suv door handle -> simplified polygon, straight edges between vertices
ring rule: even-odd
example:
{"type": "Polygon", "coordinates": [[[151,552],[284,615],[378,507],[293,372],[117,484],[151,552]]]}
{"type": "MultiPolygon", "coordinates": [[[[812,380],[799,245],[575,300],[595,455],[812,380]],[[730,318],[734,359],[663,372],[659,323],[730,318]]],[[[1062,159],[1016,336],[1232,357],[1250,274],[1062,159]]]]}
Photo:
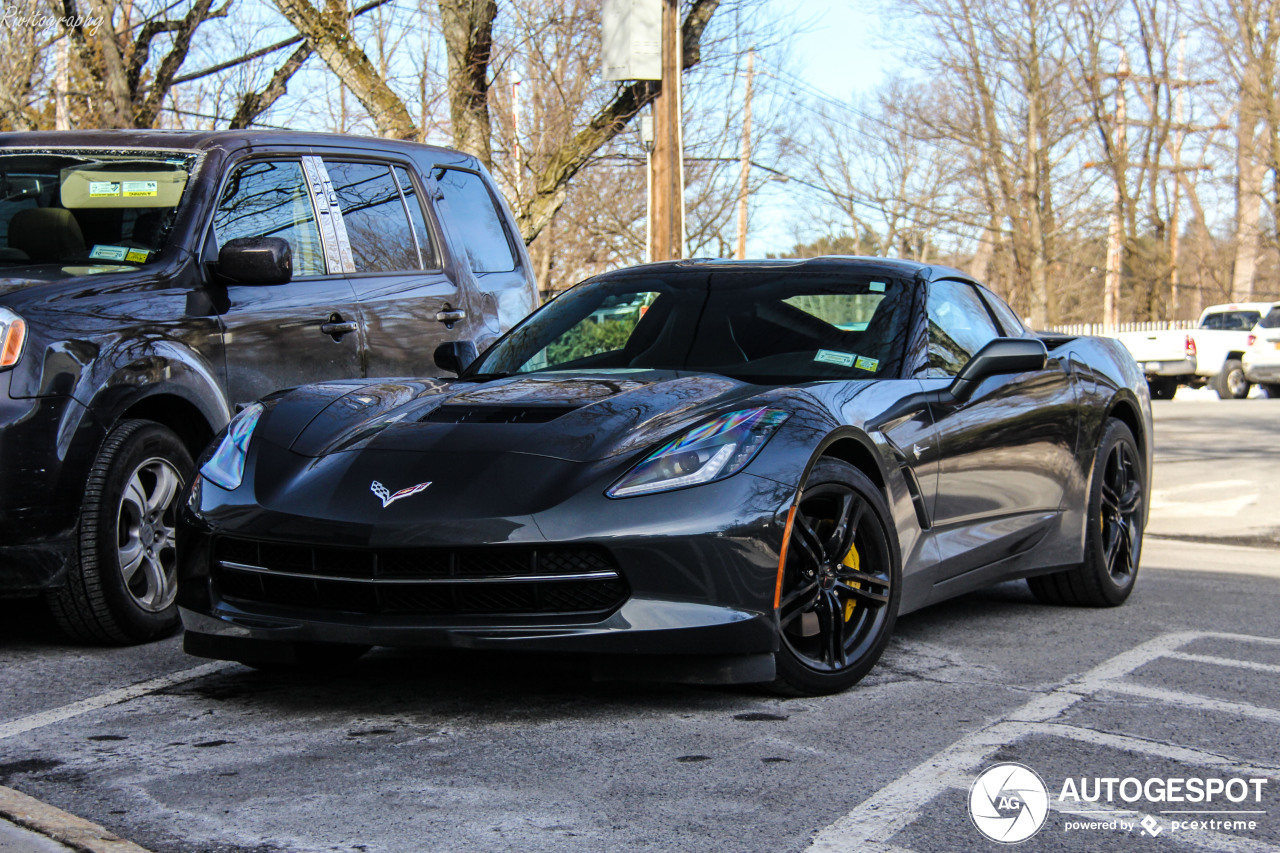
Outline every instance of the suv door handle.
{"type": "Polygon", "coordinates": [[[459,309],[452,309],[447,306],[445,310],[437,312],[436,319],[440,322],[450,324],[460,321],[466,318],[466,311],[459,309]]]}
{"type": "Polygon", "coordinates": [[[357,330],[358,324],[353,321],[331,321],[320,324],[319,328],[322,333],[337,338],[357,330]]]}

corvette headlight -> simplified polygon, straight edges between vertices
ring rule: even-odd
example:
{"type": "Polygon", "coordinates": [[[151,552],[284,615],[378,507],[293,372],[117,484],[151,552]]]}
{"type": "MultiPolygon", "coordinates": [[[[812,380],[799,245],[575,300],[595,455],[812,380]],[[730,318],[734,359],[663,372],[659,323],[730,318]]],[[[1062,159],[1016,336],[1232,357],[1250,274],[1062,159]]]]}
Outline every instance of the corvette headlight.
{"type": "Polygon", "coordinates": [[[217,448],[201,468],[200,473],[204,478],[228,491],[238,488],[242,482],[245,462],[248,448],[254,430],[264,409],[261,403],[254,403],[243,410],[232,420],[217,448]]]}
{"type": "Polygon", "coordinates": [[[619,498],[689,487],[727,478],[746,466],[790,414],[784,411],[762,407],[728,413],[693,429],[668,443],[647,457],[616,482],[606,493],[610,497],[619,498]]]}
{"type": "Polygon", "coordinates": [[[0,369],[5,369],[13,366],[20,358],[24,347],[27,329],[25,321],[18,315],[9,309],[0,307],[0,369]]]}

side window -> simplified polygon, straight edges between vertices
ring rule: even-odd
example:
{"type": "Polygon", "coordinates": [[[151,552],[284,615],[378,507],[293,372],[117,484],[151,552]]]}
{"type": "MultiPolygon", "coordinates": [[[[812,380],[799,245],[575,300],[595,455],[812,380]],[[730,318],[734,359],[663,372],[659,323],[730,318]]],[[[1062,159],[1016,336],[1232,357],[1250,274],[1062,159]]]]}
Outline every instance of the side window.
{"type": "Polygon", "coordinates": [[[466,250],[472,271],[478,273],[512,271],[515,267],[515,259],[503,225],[503,221],[483,180],[478,174],[456,169],[439,168],[433,173],[441,193],[444,212],[455,232],[464,236],[466,250]]]}
{"type": "Polygon", "coordinates": [[[990,315],[972,286],[958,281],[938,281],[929,284],[928,309],[929,341],[929,377],[941,377],[954,376],[982,346],[1000,335],[990,315]]]}
{"type": "Polygon", "coordinates": [[[995,315],[1006,337],[1027,337],[1032,335],[1018,316],[1004,301],[985,288],[979,287],[978,290],[987,305],[995,315]]]}
{"type": "Polygon", "coordinates": [[[350,245],[355,271],[361,273],[417,270],[422,268],[417,242],[406,213],[405,203],[389,166],[381,164],[325,161],[325,166],[336,194],[350,245]]]}
{"type": "Polygon", "coordinates": [[[227,185],[214,216],[215,239],[219,249],[229,240],[245,237],[279,237],[289,241],[292,250],[294,274],[298,276],[324,275],[326,271],[319,231],[300,162],[291,160],[250,162],[235,169],[227,185]]]}
{"type": "Polygon", "coordinates": [[[640,291],[616,293],[605,298],[594,311],[559,335],[514,372],[529,372],[573,363],[596,356],[620,351],[627,347],[639,323],[658,296],[657,292],[640,291]]]}
{"type": "Polygon", "coordinates": [[[422,259],[422,269],[439,269],[441,265],[439,256],[432,241],[417,190],[407,171],[397,165],[393,170],[396,176],[413,229],[422,259]]]}

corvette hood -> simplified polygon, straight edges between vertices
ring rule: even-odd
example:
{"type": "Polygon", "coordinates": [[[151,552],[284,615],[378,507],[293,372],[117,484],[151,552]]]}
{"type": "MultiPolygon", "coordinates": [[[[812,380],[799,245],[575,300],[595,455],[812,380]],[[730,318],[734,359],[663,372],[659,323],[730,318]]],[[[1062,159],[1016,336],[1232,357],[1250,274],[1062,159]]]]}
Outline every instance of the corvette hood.
{"type": "Polygon", "coordinates": [[[382,383],[357,387],[335,399],[306,424],[291,443],[280,441],[297,453],[312,457],[350,451],[400,451],[462,453],[520,453],[580,462],[594,461],[638,451],[716,412],[745,400],[763,389],[721,376],[646,370],[583,374],[558,373],[506,378],[483,383],[382,383]]]}

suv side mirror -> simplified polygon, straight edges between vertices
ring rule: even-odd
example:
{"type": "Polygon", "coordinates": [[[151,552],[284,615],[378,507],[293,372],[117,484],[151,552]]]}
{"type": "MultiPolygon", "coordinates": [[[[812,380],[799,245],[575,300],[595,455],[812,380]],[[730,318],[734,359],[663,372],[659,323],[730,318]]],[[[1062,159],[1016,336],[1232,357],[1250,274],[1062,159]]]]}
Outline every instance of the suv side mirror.
{"type": "Polygon", "coordinates": [[[977,385],[984,379],[994,375],[1043,370],[1047,359],[1047,349],[1042,340],[1030,338],[996,338],[983,346],[961,370],[949,387],[948,392],[958,400],[967,399],[977,385]]]}
{"type": "Polygon", "coordinates": [[[218,256],[218,273],[241,284],[262,285],[288,284],[292,277],[292,253],[290,244],[280,237],[245,237],[230,240],[220,248],[218,256]]]}
{"type": "Polygon", "coordinates": [[[437,347],[433,357],[435,365],[444,371],[453,373],[460,376],[465,369],[479,356],[475,343],[469,340],[443,342],[437,347]]]}

